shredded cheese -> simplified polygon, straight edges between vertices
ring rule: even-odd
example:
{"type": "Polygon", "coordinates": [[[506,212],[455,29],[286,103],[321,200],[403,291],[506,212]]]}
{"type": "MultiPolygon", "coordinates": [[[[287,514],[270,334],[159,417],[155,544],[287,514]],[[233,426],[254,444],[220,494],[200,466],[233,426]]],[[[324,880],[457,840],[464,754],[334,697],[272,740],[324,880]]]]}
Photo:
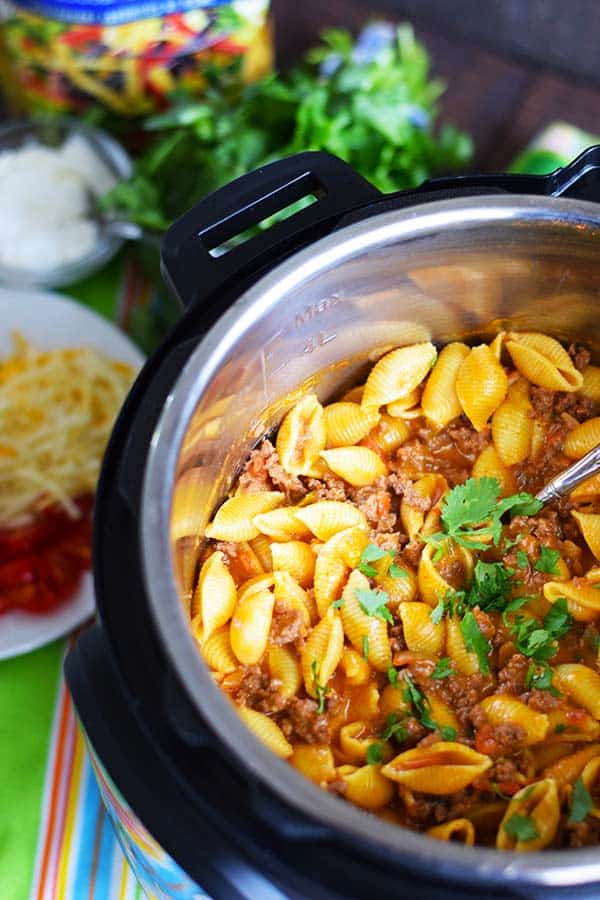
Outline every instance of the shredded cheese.
{"type": "Polygon", "coordinates": [[[94,492],[104,451],[115,419],[133,379],[134,369],[129,365],[109,358],[89,347],[44,351],[34,348],[22,336],[14,334],[14,352],[0,364],[0,528],[19,523],[46,506],[58,503],[72,516],[79,515],[73,499],[80,495],[94,492]]]}

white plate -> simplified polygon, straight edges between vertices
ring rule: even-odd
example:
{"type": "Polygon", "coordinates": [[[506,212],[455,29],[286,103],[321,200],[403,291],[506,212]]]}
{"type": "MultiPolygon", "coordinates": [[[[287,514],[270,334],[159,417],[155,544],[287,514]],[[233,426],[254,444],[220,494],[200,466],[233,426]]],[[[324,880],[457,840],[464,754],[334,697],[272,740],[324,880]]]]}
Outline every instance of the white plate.
{"type": "MultiPolygon", "coordinates": [[[[144,356],[127,336],[111,323],[77,302],[53,293],[24,291],[0,288],[0,359],[12,351],[11,332],[18,330],[30,342],[45,349],[57,349],[69,346],[91,346],[112,357],[129,363],[138,369],[143,364],[144,356]]],[[[88,572],[84,576],[76,594],[55,610],[40,614],[12,611],[0,615],[0,659],[12,657],[37,648],[69,632],[92,616],[95,605],[92,575],[88,572]]]]}

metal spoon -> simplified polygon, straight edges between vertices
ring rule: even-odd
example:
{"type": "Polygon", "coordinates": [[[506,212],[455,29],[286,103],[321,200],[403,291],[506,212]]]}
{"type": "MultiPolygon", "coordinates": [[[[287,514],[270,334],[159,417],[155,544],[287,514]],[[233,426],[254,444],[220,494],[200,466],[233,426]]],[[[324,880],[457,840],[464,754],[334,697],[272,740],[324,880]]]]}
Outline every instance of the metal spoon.
{"type": "Polygon", "coordinates": [[[114,218],[105,214],[99,209],[96,197],[90,189],[86,190],[88,211],[88,217],[97,225],[103,236],[126,241],[136,241],[144,243],[159,251],[163,235],[159,232],[154,232],[144,228],[133,222],[121,219],[114,218]]]}
{"type": "Polygon", "coordinates": [[[559,499],[572,491],[575,487],[588,478],[600,471],[600,445],[598,445],[555,477],[536,494],[536,498],[546,504],[559,499]]]}

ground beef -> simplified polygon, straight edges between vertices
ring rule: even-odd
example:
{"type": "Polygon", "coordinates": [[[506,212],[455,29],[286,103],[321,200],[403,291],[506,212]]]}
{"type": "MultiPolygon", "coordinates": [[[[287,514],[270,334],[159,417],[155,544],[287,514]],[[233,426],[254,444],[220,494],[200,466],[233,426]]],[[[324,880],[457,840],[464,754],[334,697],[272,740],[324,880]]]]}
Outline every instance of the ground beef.
{"type": "Polygon", "coordinates": [[[372,485],[354,489],[351,493],[351,498],[356,505],[365,515],[369,524],[378,532],[389,532],[393,531],[397,518],[396,513],[392,507],[392,496],[382,484],[385,479],[379,479],[372,485]]]}
{"type": "Polygon", "coordinates": [[[307,493],[307,488],[299,477],[286,472],[280,462],[276,449],[266,437],[261,443],[259,447],[252,451],[249,458],[239,479],[239,484],[243,492],[250,493],[268,490],[280,490],[285,492],[288,502],[296,502],[307,493]]]}
{"type": "Polygon", "coordinates": [[[415,569],[418,567],[419,562],[423,546],[422,542],[416,539],[407,543],[403,549],[401,555],[401,561],[415,569]]]}
{"type": "Polygon", "coordinates": [[[567,821],[565,824],[568,846],[573,847],[581,847],[593,845],[600,843],[600,819],[592,818],[588,817],[585,821],[578,823],[572,823],[567,821]]]}
{"type": "Polygon", "coordinates": [[[242,680],[234,695],[234,700],[238,705],[247,706],[264,713],[268,714],[281,712],[288,703],[288,698],[280,692],[280,681],[272,678],[257,665],[244,667],[242,680]]]}
{"type": "Polygon", "coordinates": [[[446,477],[451,486],[462,483],[469,477],[473,463],[490,440],[490,429],[485,427],[481,432],[476,432],[465,417],[463,415],[436,434],[427,428],[420,428],[415,437],[411,438],[398,448],[396,458],[392,463],[395,470],[406,476],[415,479],[427,472],[438,472],[446,477]]]}
{"type": "Polygon", "coordinates": [[[533,709],[540,712],[548,712],[561,706],[561,700],[553,696],[549,691],[543,690],[537,690],[535,689],[530,692],[521,698],[533,709]]]}
{"type": "Polygon", "coordinates": [[[492,619],[488,614],[474,606],[473,613],[480,631],[487,640],[492,640],[496,632],[496,627],[492,619]]]}
{"type": "Polygon", "coordinates": [[[568,392],[554,391],[534,385],[530,390],[530,399],[532,406],[532,413],[533,417],[547,424],[554,423],[566,427],[568,431],[578,422],[582,422],[594,415],[597,407],[594,401],[575,392],[568,392]],[[575,421],[569,422],[569,418],[575,421]]]}
{"type": "Polygon", "coordinates": [[[589,350],[582,345],[574,342],[569,345],[568,350],[567,351],[572,360],[574,365],[578,370],[583,372],[590,362],[591,358],[591,354],[589,350]]]}
{"type": "Polygon", "coordinates": [[[490,783],[497,783],[501,790],[505,790],[505,785],[515,785],[519,784],[519,769],[514,761],[504,758],[497,759],[490,769],[485,773],[490,783]]]}
{"type": "Polygon", "coordinates": [[[386,478],[386,482],[389,489],[398,496],[402,497],[412,486],[412,481],[407,475],[397,472],[391,472],[386,478]]]}
{"type": "Polygon", "coordinates": [[[471,675],[457,675],[444,679],[432,681],[431,689],[440,695],[445,702],[454,710],[461,728],[468,731],[471,725],[470,713],[471,709],[494,690],[494,683],[491,677],[478,673],[471,675]]]}
{"type": "Polygon", "coordinates": [[[462,791],[447,797],[442,797],[423,794],[415,794],[406,805],[407,816],[415,823],[419,823],[422,827],[430,827],[463,816],[474,803],[474,796],[472,792],[462,791]]]}
{"type": "Polygon", "coordinates": [[[510,658],[507,663],[498,673],[498,693],[508,693],[518,696],[526,690],[525,681],[531,661],[525,656],[519,653],[514,653],[510,658]]]}
{"type": "Polygon", "coordinates": [[[343,480],[332,474],[326,473],[322,479],[312,478],[307,479],[307,487],[310,492],[315,494],[315,500],[331,500],[344,501],[348,499],[352,487],[343,480]]]}
{"type": "Polygon", "coordinates": [[[402,624],[396,624],[391,627],[389,631],[390,645],[390,649],[393,657],[397,653],[406,649],[407,647],[404,637],[402,624]]]}
{"type": "Polygon", "coordinates": [[[477,731],[475,739],[475,749],[484,754],[493,757],[501,757],[512,756],[523,748],[526,738],[525,728],[511,723],[503,723],[494,727],[488,723],[481,724],[482,720],[481,709],[474,708],[470,716],[477,724],[477,731]]]}
{"type": "Polygon", "coordinates": [[[304,629],[301,615],[298,610],[288,606],[280,601],[277,601],[274,606],[269,638],[272,643],[279,646],[293,642],[301,635],[304,629]]]}
{"type": "Polygon", "coordinates": [[[377,544],[382,549],[392,551],[398,553],[403,545],[407,542],[407,537],[400,532],[389,532],[391,533],[372,531],[370,537],[371,541],[377,544]]]}
{"type": "Polygon", "coordinates": [[[294,737],[309,744],[327,744],[331,739],[327,715],[318,713],[318,703],[311,699],[302,699],[293,696],[289,701],[281,718],[277,722],[288,739],[294,737]]]}

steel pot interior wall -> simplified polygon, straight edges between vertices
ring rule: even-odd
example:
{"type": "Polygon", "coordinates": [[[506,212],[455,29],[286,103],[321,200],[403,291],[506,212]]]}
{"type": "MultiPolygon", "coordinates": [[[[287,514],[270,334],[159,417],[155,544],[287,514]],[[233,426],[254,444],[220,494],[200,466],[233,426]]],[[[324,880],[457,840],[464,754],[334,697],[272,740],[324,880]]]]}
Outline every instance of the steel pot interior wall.
{"type": "MultiPolygon", "coordinates": [[[[199,344],[176,384],[158,426],[146,467],[141,536],[146,582],[153,614],[171,660],[192,700],[239,761],[286,799],[345,831],[418,863],[433,858],[431,840],[375,820],[319,791],[249,737],[232,708],[211,679],[187,629],[186,620],[203,529],[219,500],[224,496],[253,444],[276,426],[297,397],[310,388],[325,402],[357,382],[380,355],[399,345],[429,339],[442,343],[459,338],[471,342],[506,328],[541,330],[565,340],[582,340],[600,356],[600,319],[598,315],[600,224],[597,206],[568,200],[487,197],[430,204],[411,210],[374,216],[327,237],[290,258],[259,281],[227,311],[199,344]]],[[[476,873],[555,884],[597,880],[600,870],[595,851],[529,854],[517,858],[487,850],[435,845],[437,869],[476,873]]]]}

